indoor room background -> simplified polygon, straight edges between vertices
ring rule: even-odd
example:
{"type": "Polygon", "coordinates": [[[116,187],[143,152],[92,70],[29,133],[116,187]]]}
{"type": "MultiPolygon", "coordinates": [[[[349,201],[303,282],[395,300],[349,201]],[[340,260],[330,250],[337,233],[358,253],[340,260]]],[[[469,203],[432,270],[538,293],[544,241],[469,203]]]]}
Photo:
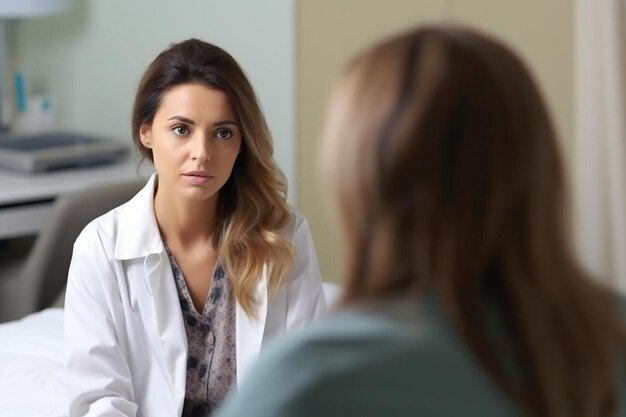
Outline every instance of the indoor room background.
{"type": "MultiPolygon", "coordinates": [[[[49,96],[58,128],[89,132],[119,141],[130,142],[130,114],[134,93],[140,75],[152,58],[169,43],[191,37],[197,37],[224,47],[242,64],[257,91],[274,137],[276,159],[289,180],[289,201],[307,217],[311,226],[324,280],[340,281],[342,251],[335,220],[330,216],[325,188],[319,184],[317,166],[319,140],[329,92],[341,68],[349,57],[375,40],[416,23],[448,19],[473,25],[501,38],[515,48],[531,66],[544,92],[558,129],[568,170],[573,174],[580,165],[577,135],[583,128],[577,115],[589,110],[577,107],[577,89],[584,88],[575,74],[582,74],[581,63],[594,61],[583,57],[577,48],[587,45],[585,51],[602,52],[577,39],[586,33],[579,23],[581,19],[598,20],[584,28],[605,27],[602,16],[594,17],[588,5],[612,3],[608,1],[542,0],[264,0],[188,0],[181,2],[161,0],[75,0],[66,14],[46,18],[19,20],[12,25],[12,69],[23,72],[29,93],[49,96]]],[[[610,236],[612,229],[624,234],[624,221],[611,225],[605,219],[595,224],[599,230],[591,249],[609,255],[589,256],[590,267],[603,275],[623,278],[624,265],[614,261],[625,239],[610,236]]],[[[610,210],[617,219],[624,208],[623,164],[612,171],[612,180],[596,179],[603,187],[610,183],[623,191],[610,210]]],[[[614,123],[613,138],[624,133],[623,111],[614,123]]],[[[621,142],[613,140],[611,151],[596,143],[610,154],[624,147],[622,135],[621,142]]],[[[596,206],[589,221],[604,217],[596,206]]],[[[597,189],[593,183],[580,186],[589,193],[597,189]]],[[[618,60],[617,74],[624,75],[623,64],[618,60]]],[[[615,193],[606,190],[603,198],[615,193]]]]}

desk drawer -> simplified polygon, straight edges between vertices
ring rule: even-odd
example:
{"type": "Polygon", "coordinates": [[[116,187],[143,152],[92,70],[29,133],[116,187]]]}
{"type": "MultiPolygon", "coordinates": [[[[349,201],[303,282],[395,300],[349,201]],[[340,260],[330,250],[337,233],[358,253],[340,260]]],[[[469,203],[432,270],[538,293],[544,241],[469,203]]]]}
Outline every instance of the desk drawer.
{"type": "Polygon", "coordinates": [[[0,207],[0,239],[4,239],[37,234],[45,223],[53,202],[43,202],[41,203],[27,204],[11,207],[0,207]]]}

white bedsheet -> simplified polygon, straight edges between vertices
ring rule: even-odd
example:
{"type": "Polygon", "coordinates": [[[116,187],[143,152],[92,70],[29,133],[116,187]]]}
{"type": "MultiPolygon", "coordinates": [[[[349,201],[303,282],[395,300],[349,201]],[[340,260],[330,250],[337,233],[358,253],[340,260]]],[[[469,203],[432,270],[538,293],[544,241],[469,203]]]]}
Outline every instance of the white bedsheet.
{"type": "Polygon", "coordinates": [[[0,325],[0,417],[65,417],[67,404],[66,395],[63,380],[63,309],[50,308],[28,316],[21,320],[0,325]]]}
{"type": "MultiPolygon", "coordinates": [[[[32,314],[21,320],[0,324],[0,417],[67,417],[67,401],[63,378],[63,308],[50,308],[37,313],[32,314]]],[[[328,305],[333,306],[341,295],[340,287],[335,284],[324,283],[324,290],[328,305]]]]}

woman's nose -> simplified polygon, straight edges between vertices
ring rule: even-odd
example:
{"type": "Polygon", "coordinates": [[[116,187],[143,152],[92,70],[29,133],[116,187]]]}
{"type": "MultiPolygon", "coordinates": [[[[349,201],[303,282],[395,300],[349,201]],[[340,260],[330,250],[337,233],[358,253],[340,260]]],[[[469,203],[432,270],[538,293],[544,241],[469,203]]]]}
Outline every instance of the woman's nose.
{"type": "Polygon", "coordinates": [[[200,135],[194,139],[192,152],[191,157],[194,161],[206,162],[210,161],[211,157],[211,151],[209,142],[204,136],[200,135]]]}

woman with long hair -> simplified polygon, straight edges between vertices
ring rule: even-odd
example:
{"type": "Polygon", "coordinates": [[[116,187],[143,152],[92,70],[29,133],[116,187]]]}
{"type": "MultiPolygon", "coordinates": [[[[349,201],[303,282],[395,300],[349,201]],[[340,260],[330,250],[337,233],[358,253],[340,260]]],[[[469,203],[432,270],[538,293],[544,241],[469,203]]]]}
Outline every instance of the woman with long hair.
{"type": "Polygon", "coordinates": [[[352,60],[341,79],[330,108],[325,137],[323,173],[332,192],[343,226],[347,259],[343,305],[335,315],[299,333],[287,336],[265,353],[245,385],[225,404],[220,417],[252,415],[259,417],[301,416],[501,416],[587,417],[626,415],[623,362],[626,345],[626,330],[619,298],[592,280],[573,256],[568,229],[565,179],[555,131],[536,83],[519,57],[499,41],[466,27],[442,24],[420,27],[374,46],[352,60]]]}
{"type": "Polygon", "coordinates": [[[270,133],[251,85],[235,60],[221,48],[193,38],[167,47],[149,66],[139,84],[132,116],[132,136],[141,155],[154,163],[156,173],[132,200],[88,224],[75,243],[66,296],[65,330],[67,346],[66,373],[70,402],[69,416],[205,416],[211,413],[235,384],[239,384],[266,341],[277,335],[310,322],[326,310],[315,253],[307,221],[286,204],[286,182],[274,160],[270,133]]]}

